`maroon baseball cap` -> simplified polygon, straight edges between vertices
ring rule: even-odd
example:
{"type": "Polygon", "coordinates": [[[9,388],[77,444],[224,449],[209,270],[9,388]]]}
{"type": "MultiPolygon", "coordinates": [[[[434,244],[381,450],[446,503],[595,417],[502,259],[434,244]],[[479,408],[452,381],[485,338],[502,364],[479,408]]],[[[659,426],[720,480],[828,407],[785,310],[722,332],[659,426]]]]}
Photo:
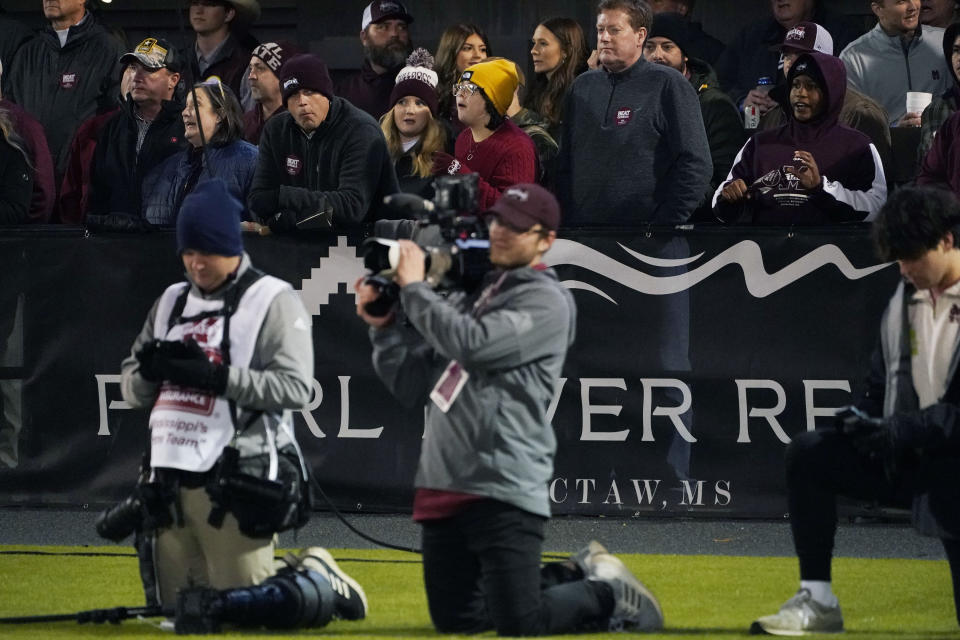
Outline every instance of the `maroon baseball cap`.
{"type": "Polygon", "coordinates": [[[377,23],[383,20],[390,19],[399,19],[409,23],[415,20],[403,3],[392,0],[374,0],[365,8],[362,19],[361,31],[365,31],[370,24],[377,23]]]}
{"type": "Polygon", "coordinates": [[[812,22],[800,22],[786,33],[783,43],[770,47],[770,51],[779,51],[788,50],[804,52],[817,52],[829,55],[834,55],[834,46],[832,36],[824,27],[812,22]]]}
{"type": "Polygon", "coordinates": [[[484,215],[489,216],[496,216],[508,224],[519,229],[528,230],[539,223],[547,230],[556,230],[560,223],[560,207],[554,195],[539,185],[530,183],[521,183],[508,188],[484,215]]]}

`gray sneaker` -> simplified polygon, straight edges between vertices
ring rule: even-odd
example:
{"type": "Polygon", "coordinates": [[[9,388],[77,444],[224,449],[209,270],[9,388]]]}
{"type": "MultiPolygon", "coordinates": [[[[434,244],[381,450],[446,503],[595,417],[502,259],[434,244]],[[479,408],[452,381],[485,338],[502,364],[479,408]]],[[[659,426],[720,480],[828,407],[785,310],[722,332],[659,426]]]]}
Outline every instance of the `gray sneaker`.
{"type": "Polygon", "coordinates": [[[595,540],[591,540],[587,546],[570,556],[569,561],[575,565],[582,571],[584,576],[590,575],[590,569],[594,557],[599,554],[604,554],[608,553],[607,549],[600,543],[595,540]]]}
{"type": "Polygon", "coordinates": [[[828,607],[813,600],[809,589],[801,589],[783,605],[777,614],[762,617],[753,622],[750,628],[750,634],[765,634],[785,636],[798,636],[816,633],[841,633],[844,629],[840,606],[828,607]]]}
{"type": "Polygon", "coordinates": [[[610,618],[609,627],[611,631],[627,630],[648,631],[662,629],[664,622],[663,614],[659,603],[652,593],[639,581],[619,559],[608,553],[595,553],[591,558],[587,580],[602,581],[609,585],[613,591],[615,602],[614,610],[610,618]]]}
{"type": "Polygon", "coordinates": [[[330,553],[322,547],[310,547],[298,553],[299,566],[314,570],[324,576],[330,584],[335,596],[335,616],[346,620],[359,620],[365,618],[369,609],[368,603],[365,592],[358,582],[348,575],[339,567],[330,553]]]}

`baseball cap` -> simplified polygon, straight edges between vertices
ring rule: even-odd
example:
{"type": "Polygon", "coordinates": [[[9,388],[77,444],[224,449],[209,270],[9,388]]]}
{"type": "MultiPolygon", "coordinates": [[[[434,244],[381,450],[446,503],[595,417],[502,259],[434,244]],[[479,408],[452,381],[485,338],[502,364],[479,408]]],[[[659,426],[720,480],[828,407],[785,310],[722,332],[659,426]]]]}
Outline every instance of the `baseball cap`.
{"type": "Polygon", "coordinates": [[[391,0],[373,0],[365,9],[363,13],[361,31],[365,30],[370,24],[379,22],[388,19],[401,19],[408,23],[414,22],[414,18],[408,11],[404,4],[391,0]]]}
{"type": "Polygon", "coordinates": [[[539,223],[547,230],[555,230],[559,227],[560,219],[560,207],[554,195],[544,188],[536,184],[528,183],[521,183],[508,188],[484,215],[489,216],[496,216],[510,225],[520,229],[527,230],[539,223]]]}
{"type": "Polygon", "coordinates": [[[173,72],[179,72],[181,68],[181,60],[174,46],[165,39],[149,37],[139,43],[134,50],[123,55],[120,59],[120,64],[128,64],[132,62],[140,62],[145,68],[156,70],[164,67],[173,72]]]}
{"type": "Polygon", "coordinates": [[[770,51],[778,51],[789,50],[805,52],[817,52],[829,55],[834,55],[834,46],[832,37],[828,31],[822,26],[812,22],[800,22],[786,33],[783,43],[770,47],[770,51]]]}

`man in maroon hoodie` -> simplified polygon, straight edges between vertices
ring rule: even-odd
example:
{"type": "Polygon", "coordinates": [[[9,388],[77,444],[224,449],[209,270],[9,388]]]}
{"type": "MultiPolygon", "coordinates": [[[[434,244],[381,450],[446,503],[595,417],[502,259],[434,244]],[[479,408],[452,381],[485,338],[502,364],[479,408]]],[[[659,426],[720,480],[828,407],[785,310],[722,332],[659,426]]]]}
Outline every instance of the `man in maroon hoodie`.
{"type": "Polygon", "coordinates": [[[789,98],[788,122],[780,127],[755,134],[741,150],[727,178],[716,191],[713,201],[718,217],[724,220],[766,225],[821,225],[872,219],[886,200],[887,190],[883,166],[876,148],[865,135],[837,122],[846,91],[846,75],[843,63],[838,58],[815,52],[801,55],[791,67],[787,79],[789,98]]]}

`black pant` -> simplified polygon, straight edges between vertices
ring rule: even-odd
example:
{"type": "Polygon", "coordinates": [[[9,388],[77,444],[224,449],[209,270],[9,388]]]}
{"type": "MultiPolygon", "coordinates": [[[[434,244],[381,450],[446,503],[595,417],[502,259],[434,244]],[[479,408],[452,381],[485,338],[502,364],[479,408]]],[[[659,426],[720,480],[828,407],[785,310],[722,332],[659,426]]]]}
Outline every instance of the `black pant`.
{"type": "MultiPolygon", "coordinates": [[[[904,503],[910,494],[909,486],[889,481],[881,465],[864,458],[855,449],[848,438],[838,435],[834,430],[818,430],[797,435],[786,450],[786,464],[788,499],[791,527],[800,567],[801,580],[831,580],[831,561],[837,524],[836,496],[841,496],[892,503],[904,503]]],[[[958,622],[960,622],[960,542],[943,539],[943,543],[951,569],[958,622]]]]}
{"type": "Polygon", "coordinates": [[[425,584],[430,614],[436,629],[441,632],[476,633],[493,628],[498,634],[515,636],[566,633],[594,626],[608,618],[613,608],[612,591],[603,583],[583,580],[579,573],[569,572],[571,581],[557,584],[557,571],[545,572],[542,583],[541,564],[544,518],[494,500],[484,500],[470,505],[454,517],[423,522],[422,546],[425,584]]]}

